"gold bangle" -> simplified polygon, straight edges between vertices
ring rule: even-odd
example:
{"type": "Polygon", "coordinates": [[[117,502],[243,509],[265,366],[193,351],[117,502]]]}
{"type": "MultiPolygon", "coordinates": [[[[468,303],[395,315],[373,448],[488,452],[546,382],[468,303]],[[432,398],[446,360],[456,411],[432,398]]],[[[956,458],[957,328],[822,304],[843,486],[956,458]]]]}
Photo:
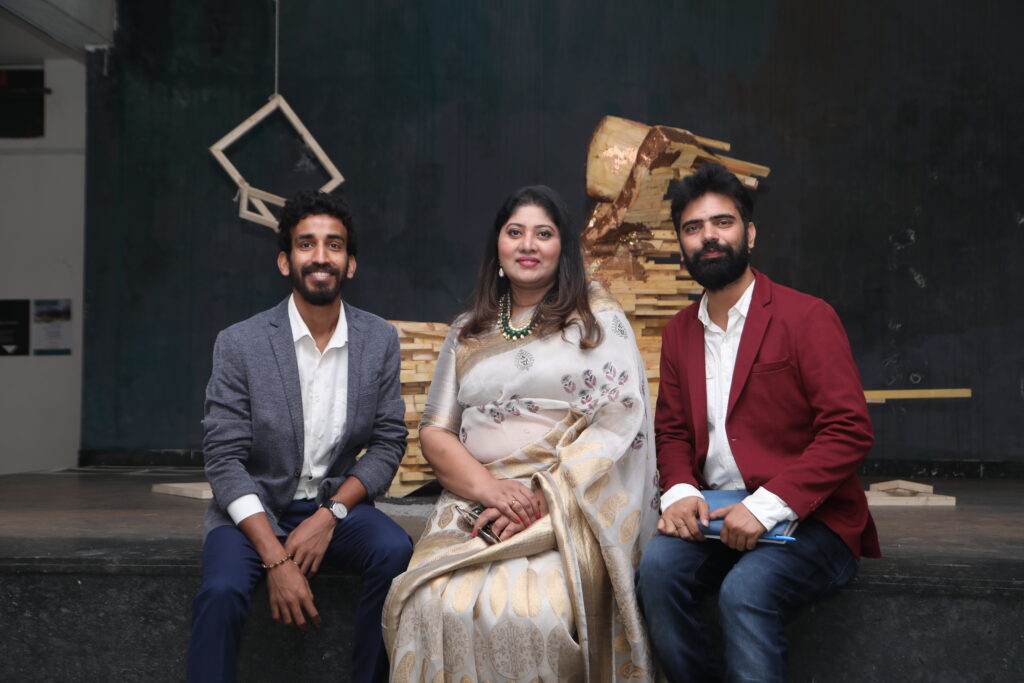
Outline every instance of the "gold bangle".
{"type": "Polygon", "coordinates": [[[288,561],[293,559],[293,554],[289,554],[281,559],[269,565],[265,564],[261,564],[261,567],[265,570],[269,570],[274,568],[288,561]]]}

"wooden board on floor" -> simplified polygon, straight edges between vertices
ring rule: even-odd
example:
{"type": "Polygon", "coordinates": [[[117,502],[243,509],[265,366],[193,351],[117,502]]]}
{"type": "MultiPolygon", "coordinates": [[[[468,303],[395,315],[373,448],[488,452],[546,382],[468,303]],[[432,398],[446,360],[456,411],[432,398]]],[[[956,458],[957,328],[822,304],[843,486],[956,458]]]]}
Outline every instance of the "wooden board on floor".
{"type": "Polygon", "coordinates": [[[153,485],[150,490],[155,493],[179,496],[189,498],[204,500],[208,500],[213,498],[212,490],[208,482],[197,482],[163,483],[153,485]]]}

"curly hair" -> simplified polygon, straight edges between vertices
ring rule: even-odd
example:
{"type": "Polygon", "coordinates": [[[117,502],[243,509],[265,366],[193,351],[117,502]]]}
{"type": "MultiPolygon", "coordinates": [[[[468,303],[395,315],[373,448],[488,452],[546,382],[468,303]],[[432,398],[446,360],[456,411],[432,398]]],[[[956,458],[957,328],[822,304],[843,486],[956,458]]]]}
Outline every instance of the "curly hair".
{"type": "Polygon", "coordinates": [[[303,190],[298,192],[285,203],[279,222],[278,242],[281,251],[289,255],[292,248],[292,229],[306,217],[316,215],[326,215],[339,219],[347,230],[346,248],[349,255],[354,257],[357,253],[357,240],[350,209],[346,202],[339,196],[322,192],[318,190],[303,190]]]}

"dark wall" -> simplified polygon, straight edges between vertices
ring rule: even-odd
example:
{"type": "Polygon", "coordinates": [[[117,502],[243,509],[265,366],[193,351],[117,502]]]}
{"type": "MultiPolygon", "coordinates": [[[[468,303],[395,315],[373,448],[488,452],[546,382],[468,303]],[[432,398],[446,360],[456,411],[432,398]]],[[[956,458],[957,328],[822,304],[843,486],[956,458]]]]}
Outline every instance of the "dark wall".
{"type": "MultiPolygon", "coordinates": [[[[867,389],[971,387],[972,399],[893,402],[872,408],[878,439],[872,460],[973,460],[1024,462],[1020,420],[1024,413],[1024,312],[1020,258],[1024,244],[1024,67],[1016,31],[1024,22],[1024,6],[1011,2],[630,2],[348,2],[311,1],[282,3],[279,89],[341,170],[360,233],[359,273],[345,295],[353,303],[392,319],[447,320],[460,310],[470,290],[487,226],[502,197],[518,185],[541,181],[561,189],[580,218],[589,210],[584,190],[585,149],[595,124],[606,114],[677,126],[733,143],[735,156],[772,167],[755,216],[760,234],[754,262],[775,279],[831,301],[846,324],[867,389]]],[[[90,57],[85,372],[83,450],[197,448],[212,341],[218,329],[272,305],[288,291],[275,269],[274,233],[238,218],[234,185],[205,149],[264,103],[273,88],[274,7],[270,0],[181,3],[121,2],[115,47],[90,57]]],[[[229,154],[253,185],[283,194],[324,181],[299,141],[277,117],[231,148],[229,154]]]]}

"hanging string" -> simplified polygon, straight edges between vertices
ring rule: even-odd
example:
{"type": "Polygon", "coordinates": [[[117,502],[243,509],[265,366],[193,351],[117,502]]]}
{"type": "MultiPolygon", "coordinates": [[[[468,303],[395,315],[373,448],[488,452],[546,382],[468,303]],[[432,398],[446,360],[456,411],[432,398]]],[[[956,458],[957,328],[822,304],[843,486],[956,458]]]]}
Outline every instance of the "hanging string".
{"type": "Polygon", "coordinates": [[[274,0],[275,8],[275,29],[274,62],[274,95],[279,95],[279,41],[280,7],[280,0],[274,0]]]}

